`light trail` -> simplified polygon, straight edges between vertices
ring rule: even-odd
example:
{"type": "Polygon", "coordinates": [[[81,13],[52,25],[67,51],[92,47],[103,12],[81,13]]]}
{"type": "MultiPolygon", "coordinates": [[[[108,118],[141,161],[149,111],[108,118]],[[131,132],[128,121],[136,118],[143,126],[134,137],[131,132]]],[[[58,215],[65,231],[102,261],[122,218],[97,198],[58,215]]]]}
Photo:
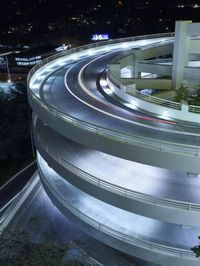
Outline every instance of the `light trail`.
{"type": "MultiPolygon", "coordinates": [[[[113,104],[109,104],[105,101],[99,98],[89,91],[87,87],[84,85],[82,80],[83,72],[88,66],[101,58],[108,55],[108,54],[101,56],[97,58],[96,58],[88,63],[84,66],[82,67],[78,75],[78,80],[79,84],[81,87],[85,92],[87,94],[91,97],[105,105],[111,108],[112,106],[112,109],[114,105],[113,104]]],[[[139,115],[134,113],[130,113],[129,115],[131,115],[140,119],[151,121],[159,123],[162,123],[174,125],[178,123],[172,121],[166,120],[157,119],[152,117],[139,115]]]]}
{"type": "Polygon", "coordinates": [[[72,66],[66,71],[64,79],[65,86],[69,93],[75,98],[87,106],[93,109],[106,115],[117,119],[122,121],[126,122],[142,127],[159,131],[167,132],[171,133],[175,133],[175,134],[179,133],[184,135],[199,136],[200,136],[200,134],[195,133],[191,132],[181,131],[170,129],[162,128],[145,124],[134,121],[112,114],[94,106],[87,102],[82,99],[75,94],[69,87],[67,83],[67,77],[73,66],[72,66]]]}

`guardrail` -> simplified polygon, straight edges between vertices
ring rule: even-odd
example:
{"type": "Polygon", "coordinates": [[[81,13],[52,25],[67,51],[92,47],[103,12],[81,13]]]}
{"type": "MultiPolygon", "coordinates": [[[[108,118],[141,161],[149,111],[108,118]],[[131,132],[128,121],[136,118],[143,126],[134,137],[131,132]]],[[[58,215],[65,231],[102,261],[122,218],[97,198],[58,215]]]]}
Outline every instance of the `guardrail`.
{"type": "Polygon", "coordinates": [[[172,65],[173,58],[162,58],[158,59],[152,59],[144,60],[140,61],[140,63],[149,64],[156,64],[171,63],[172,65]]]}
{"type": "MultiPolygon", "coordinates": [[[[149,95],[141,93],[141,92],[137,90],[133,91],[132,89],[131,95],[138,98],[148,102],[160,105],[166,107],[178,110],[181,110],[181,103],[164,99],[149,95]]],[[[108,79],[116,85],[120,89],[121,86],[126,85],[127,85],[128,88],[128,85],[123,83],[121,78],[120,77],[118,78],[112,74],[112,73],[108,64],[108,68],[107,75],[108,79]]],[[[141,61],[141,63],[150,64],[159,64],[167,62],[172,62],[172,59],[168,58],[170,59],[157,59],[151,60],[141,61]]],[[[188,112],[199,114],[200,112],[200,106],[190,105],[188,105],[188,112]]],[[[111,62],[111,64],[119,62],[120,60],[126,56],[126,54],[121,54],[123,55],[116,56],[111,62]]]]}
{"type": "MultiPolygon", "coordinates": [[[[161,140],[157,140],[150,138],[140,136],[136,135],[130,135],[106,128],[97,126],[91,123],[88,123],[79,119],[73,117],[62,112],[51,106],[47,103],[45,103],[37,96],[34,93],[28,86],[28,94],[30,98],[35,102],[43,109],[55,117],[67,122],[83,130],[86,130],[104,137],[109,138],[115,141],[119,141],[123,143],[135,144],[138,146],[144,146],[158,150],[167,151],[183,154],[187,153],[187,155],[200,156],[200,148],[199,146],[183,144],[168,142],[161,140]]],[[[65,52],[58,55],[51,56],[32,68],[34,69],[29,72],[28,79],[28,85],[30,82],[31,76],[43,65],[55,59],[64,55],[73,53],[74,51],[78,51],[83,50],[83,48],[74,48],[72,52],[65,52]]],[[[118,42],[124,40],[134,41],[143,38],[141,37],[136,37],[121,39],[118,42]]],[[[155,37],[161,37],[171,36],[171,32],[170,34],[159,35],[148,35],[149,39],[155,37]]],[[[96,47],[99,43],[95,44],[89,45],[84,46],[84,50],[89,47],[96,47]]],[[[197,136],[199,134],[191,133],[187,132],[188,135],[193,135],[197,136]]],[[[167,131],[172,133],[176,133],[176,131],[167,129],[167,131]]],[[[116,41],[105,42],[108,43],[118,43],[116,41]]],[[[151,127],[155,129],[155,127],[151,127]]],[[[184,132],[181,133],[184,134],[184,132]]]]}
{"type": "Polygon", "coordinates": [[[188,111],[194,113],[200,114],[200,106],[189,105],[188,107],[188,111]]]}
{"type": "Polygon", "coordinates": [[[181,201],[168,199],[166,198],[161,198],[149,195],[129,189],[127,189],[121,186],[105,181],[90,174],[75,166],[68,162],[53,150],[41,137],[37,136],[37,140],[39,144],[43,147],[45,147],[45,151],[56,161],[66,169],[72,173],[83,179],[88,182],[100,188],[122,196],[131,199],[143,202],[147,204],[153,204],[157,206],[169,207],[190,211],[200,211],[200,204],[196,204],[188,202],[181,201]]]}
{"type": "Polygon", "coordinates": [[[163,151],[168,151],[181,154],[193,155],[194,157],[200,156],[200,146],[196,146],[192,145],[182,144],[171,142],[162,141],[137,135],[129,135],[113,130],[97,126],[91,123],[88,123],[65,114],[57,110],[51,106],[45,103],[45,105],[39,98],[35,96],[33,92],[29,91],[29,95],[32,99],[38,103],[40,107],[50,114],[56,118],[58,118],[83,130],[85,130],[110,139],[116,141],[129,144],[134,144],[138,146],[145,146],[156,150],[163,151]]]}
{"type": "Polygon", "coordinates": [[[32,75],[42,66],[58,58],[68,55],[84,50],[92,48],[104,46],[114,44],[125,42],[128,42],[142,40],[148,39],[159,38],[164,37],[162,38],[169,37],[174,37],[174,32],[170,32],[172,33],[162,33],[147,35],[136,36],[124,38],[116,39],[113,40],[111,39],[107,41],[98,42],[85,45],[75,48],[71,48],[70,50],[66,50],[60,53],[48,57],[41,62],[35,65],[30,71],[27,77],[27,79],[28,85],[29,85],[32,75]]]}
{"type": "MultiPolygon", "coordinates": [[[[111,60],[110,63],[113,64],[117,63],[121,60],[125,58],[126,56],[131,55],[134,51],[138,51],[138,48],[133,48],[133,49],[131,52],[129,49],[129,51],[122,54],[118,55],[111,60]]],[[[165,46],[166,44],[169,45],[169,43],[164,43],[161,41],[162,42],[157,42],[154,44],[150,44],[149,46],[149,44],[142,46],[142,48],[140,50],[144,51],[149,49],[150,48],[158,47],[159,44],[159,48],[161,46],[165,46]]],[[[154,61],[156,60],[143,60],[145,61],[140,61],[145,63],[147,62],[154,61]]],[[[174,37],[174,33],[171,33],[171,35],[167,37],[174,37]]],[[[158,60],[167,60],[165,59],[155,59],[158,60]]],[[[172,40],[169,40],[171,44],[172,44],[172,40]]]]}
{"type": "MultiPolygon", "coordinates": [[[[160,105],[166,107],[178,110],[181,110],[181,103],[176,102],[168,100],[167,100],[153,96],[146,94],[141,93],[140,91],[131,89],[131,95],[133,95],[133,96],[148,102],[160,105]]],[[[121,86],[124,85],[121,81],[111,74],[110,68],[108,68],[107,77],[112,83],[120,89],[121,86]]],[[[131,88],[131,84],[127,84],[127,89],[128,89],[130,85],[130,89],[131,88]]]]}
{"type": "Polygon", "coordinates": [[[66,208],[76,216],[83,221],[90,225],[94,228],[104,233],[114,237],[122,241],[123,242],[127,243],[143,248],[154,251],[155,252],[159,252],[171,255],[182,258],[186,258],[196,260],[200,260],[199,258],[196,258],[193,252],[185,249],[177,248],[159,244],[155,243],[142,239],[132,236],[130,236],[119,231],[113,229],[109,227],[98,222],[90,217],[86,215],[76,208],[67,202],[50,183],[46,178],[39,167],[40,176],[41,176],[43,181],[48,188],[51,192],[52,195],[66,208]]]}
{"type": "Polygon", "coordinates": [[[172,108],[177,110],[181,110],[181,103],[176,102],[168,100],[167,100],[153,96],[141,93],[140,91],[135,90],[135,92],[131,95],[133,95],[138,98],[149,102],[152,103],[164,106],[165,107],[172,108]]]}

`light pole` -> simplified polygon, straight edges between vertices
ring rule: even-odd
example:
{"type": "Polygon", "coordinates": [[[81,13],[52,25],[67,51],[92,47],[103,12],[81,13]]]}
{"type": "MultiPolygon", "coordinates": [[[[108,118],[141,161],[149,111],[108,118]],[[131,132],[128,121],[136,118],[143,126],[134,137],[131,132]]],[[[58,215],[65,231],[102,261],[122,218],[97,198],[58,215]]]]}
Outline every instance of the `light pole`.
{"type": "Polygon", "coordinates": [[[5,55],[6,62],[7,70],[8,78],[8,82],[11,82],[10,74],[8,60],[7,55],[5,55]]]}

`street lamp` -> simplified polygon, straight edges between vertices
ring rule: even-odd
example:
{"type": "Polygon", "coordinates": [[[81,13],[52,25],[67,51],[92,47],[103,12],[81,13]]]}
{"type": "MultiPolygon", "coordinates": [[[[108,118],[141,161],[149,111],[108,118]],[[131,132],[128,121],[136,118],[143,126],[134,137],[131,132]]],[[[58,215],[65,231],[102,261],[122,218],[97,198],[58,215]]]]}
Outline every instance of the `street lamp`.
{"type": "Polygon", "coordinates": [[[8,80],[7,80],[10,84],[11,81],[9,67],[7,55],[5,55],[6,60],[7,72],[8,76],[8,80]]]}

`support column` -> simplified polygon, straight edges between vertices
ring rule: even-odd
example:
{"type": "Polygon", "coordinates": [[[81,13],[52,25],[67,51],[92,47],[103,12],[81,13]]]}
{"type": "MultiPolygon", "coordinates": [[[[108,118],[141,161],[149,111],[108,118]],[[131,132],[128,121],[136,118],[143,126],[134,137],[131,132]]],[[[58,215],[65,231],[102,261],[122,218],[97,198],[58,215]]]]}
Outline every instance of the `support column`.
{"type": "Polygon", "coordinates": [[[135,51],[134,56],[133,64],[134,66],[134,78],[141,78],[141,72],[139,70],[139,62],[140,62],[142,58],[142,54],[141,49],[139,49],[135,51]]]}
{"type": "Polygon", "coordinates": [[[172,86],[175,90],[176,89],[180,88],[182,82],[183,84],[184,82],[184,67],[188,65],[187,64],[189,59],[189,51],[190,37],[188,33],[188,25],[193,22],[191,21],[178,21],[176,22],[175,33],[175,39],[173,55],[172,79],[172,86]]]}

